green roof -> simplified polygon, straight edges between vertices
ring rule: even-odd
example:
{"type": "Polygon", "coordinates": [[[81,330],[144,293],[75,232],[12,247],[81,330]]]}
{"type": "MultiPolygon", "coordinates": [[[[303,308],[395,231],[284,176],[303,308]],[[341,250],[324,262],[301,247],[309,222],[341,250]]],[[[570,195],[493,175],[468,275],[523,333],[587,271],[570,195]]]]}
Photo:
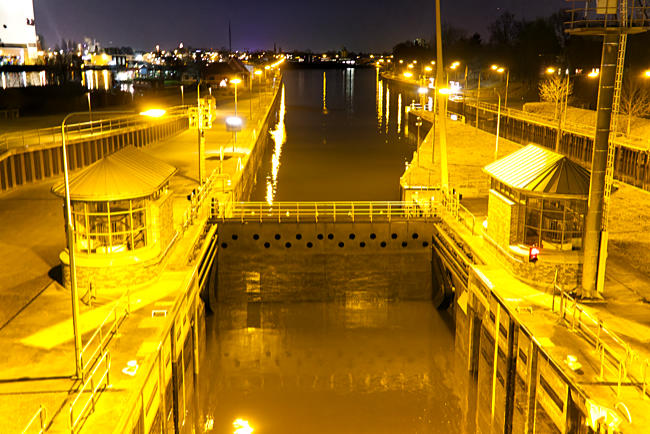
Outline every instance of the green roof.
{"type": "Polygon", "coordinates": [[[565,156],[532,144],[484,167],[484,171],[490,176],[514,189],[533,193],[560,196],[578,196],[587,197],[589,192],[590,172],[565,156]]]}
{"type": "MultiPolygon", "coordinates": [[[[84,169],[70,179],[70,196],[72,200],[85,201],[107,201],[137,198],[149,196],[163,186],[176,172],[176,168],[156,158],[151,156],[132,146],[128,146],[112,154],[108,155],[84,169]]],[[[65,187],[63,181],[52,188],[53,193],[61,197],[65,196],[65,187]]]]}

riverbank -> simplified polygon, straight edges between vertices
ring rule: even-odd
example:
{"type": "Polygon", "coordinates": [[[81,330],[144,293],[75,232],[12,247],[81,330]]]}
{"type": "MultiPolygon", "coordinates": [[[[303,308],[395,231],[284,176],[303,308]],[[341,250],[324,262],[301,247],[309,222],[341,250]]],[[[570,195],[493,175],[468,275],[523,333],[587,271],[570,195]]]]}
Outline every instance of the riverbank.
{"type": "MultiPolygon", "coordinates": [[[[55,281],[59,253],[65,245],[61,216],[61,199],[50,194],[50,187],[61,179],[45,181],[3,195],[0,199],[4,204],[0,220],[23,238],[19,242],[24,254],[18,256],[10,243],[2,247],[17,258],[12,273],[23,270],[34,276],[23,283],[23,287],[11,288],[5,304],[15,304],[0,330],[0,342],[6,350],[0,358],[0,368],[3,373],[0,383],[3,428],[11,432],[20,432],[41,404],[47,409],[46,424],[52,432],[69,431],[70,423],[90,432],[131,431],[137,424],[143,424],[147,433],[154,424],[184,423],[185,413],[172,405],[175,399],[183,402],[191,391],[188,367],[198,371],[196,351],[201,334],[203,303],[199,297],[201,287],[196,279],[197,265],[192,258],[211,243],[211,235],[205,232],[205,219],[210,208],[209,200],[200,205],[188,202],[187,195],[198,188],[197,130],[192,129],[142,150],[178,168],[170,186],[173,193],[174,221],[179,237],[166,259],[167,267],[152,284],[140,287],[124,288],[121,294],[97,293],[94,302],[81,306],[80,325],[84,344],[91,342],[89,352],[100,347],[100,356],[85,382],[73,378],[74,364],[69,293],[55,281]],[[30,209],[39,209],[38,223],[27,217],[30,209]],[[183,386],[183,395],[170,395],[170,390],[176,391],[179,380],[183,386]],[[25,300],[20,294],[29,290],[35,295],[25,300]],[[168,408],[175,408],[177,413],[170,422],[168,408]],[[99,327],[102,331],[98,340],[92,335],[99,327]],[[109,338],[105,347],[102,335],[109,338]],[[102,392],[107,383],[110,387],[102,392]]],[[[274,126],[273,108],[279,93],[278,88],[257,95],[249,117],[244,112],[245,126],[235,147],[232,134],[225,129],[224,118],[234,112],[233,104],[219,106],[213,129],[206,131],[206,170],[213,188],[226,196],[237,197],[237,186],[244,183],[242,173],[248,178],[255,170],[245,170],[257,144],[268,139],[267,129],[274,126]],[[223,162],[219,160],[221,145],[225,145],[223,162]]]]}
{"type": "MultiPolygon", "coordinates": [[[[598,370],[601,365],[599,350],[595,348],[583,326],[573,327],[571,317],[563,321],[558,312],[558,301],[545,289],[538,289],[517,279],[505,271],[492,245],[484,238],[483,223],[487,215],[488,179],[481,169],[494,160],[495,136],[478,130],[461,122],[447,120],[449,185],[463,196],[460,202],[464,209],[459,218],[447,216],[446,221],[460,243],[466,246],[483,265],[475,265],[487,283],[475,283],[474,289],[458,292],[455,304],[457,323],[457,340],[462,346],[459,353],[468,355],[469,364],[476,345],[489,351],[490,343],[483,340],[473,341],[470,323],[475,314],[482,318],[485,333],[494,340],[494,328],[483,315],[494,317],[498,305],[508,313],[509,320],[504,322],[507,331],[509,322],[526,329],[539,344],[538,352],[551,360],[555,372],[545,374],[559,380],[560,388],[554,387],[556,393],[568,388],[583,396],[581,411],[589,416],[589,408],[609,409],[616,415],[621,432],[637,432],[648,423],[648,406],[634,380],[623,377],[619,392],[619,365],[609,364],[603,373],[598,370]],[[575,371],[567,362],[569,355],[576,358],[583,368],[575,371]],[[486,300],[476,295],[485,290],[491,296],[486,300]],[[621,405],[621,401],[630,412],[631,423],[621,405]],[[592,400],[590,405],[584,404],[586,398],[592,400]],[[480,300],[490,301],[484,306],[480,300]]],[[[645,224],[650,218],[650,193],[622,184],[612,198],[610,221],[610,255],[608,259],[603,303],[594,305],[578,304],[581,321],[598,321],[625,343],[616,350],[625,359],[625,347],[634,352],[637,362],[630,362],[625,371],[639,379],[644,361],[650,359],[650,309],[646,302],[650,284],[644,252],[649,242],[645,224]]],[[[408,198],[418,200],[439,194],[440,185],[439,146],[432,150],[433,137],[430,130],[401,179],[402,188],[408,198]],[[436,164],[431,164],[432,151],[436,164]]],[[[505,387],[500,391],[489,385],[493,370],[492,363],[479,357],[478,367],[479,383],[474,383],[489,409],[490,396],[508,395],[505,387]]],[[[519,149],[520,145],[500,138],[498,158],[519,149]]],[[[515,431],[522,429],[529,414],[524,406],[519,416],[515,415],[515,431]]],[[[538,397],[538,402],[546,407],[545,412],[557,425],[562,418],[553,417],[554,407],[538,397]]],[[[409,115],[411,126],[416,115],[430,119],[431,112],[412,111],[409,115]]],[[[529,374],[531,367],[518,359],[515,368],[529,374]]],[[[513,343],[508,332],[497,339],[503,339],[504,351],[513,343]]],[[[530,377],[520,374],[520,381],[530,384],[530,377]]],[[[515,395],[527,392],[519,387],[515,395]]],[[[498,374],[504,378],[508,375],[506,370],[498,374]]]]}

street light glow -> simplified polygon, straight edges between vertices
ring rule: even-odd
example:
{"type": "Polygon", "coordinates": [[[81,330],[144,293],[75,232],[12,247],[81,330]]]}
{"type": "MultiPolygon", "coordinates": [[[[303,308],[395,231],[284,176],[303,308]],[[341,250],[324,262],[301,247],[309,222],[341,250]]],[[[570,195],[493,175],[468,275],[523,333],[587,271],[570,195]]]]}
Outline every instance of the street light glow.
{"type": "Polygon", "coordinates": [[[262,70],[258,70],[260,69],[256,70],[255,69],[254,74],[260,76],[258,75],[262,75],[263,71],[262,73],[262,70]]]}
{"type": "Polygon", "coordinates": [[[423,69],[427,72],[431,72],[432,70],[433,69],[429,66],[427,66],[423,69]]]}
{"type": "Polygon", "coordinates": [[[491,69],[493,70],[497,70],[498,68],[498,66],[494,64],[492,66],[491,64],[491,69]]]}
{"type": "Polygon", "coordinates": [[[236,85],[241,83],[241,79],[239,78],[234,78],[230,80],[231,83],[236,85]]]}
{"type": "Polygon", "coordinates": [[[502,67],[499,67],[497,70],[498,73],[502,73],[506,70],[502,67]]]}
{"type": "Polygon", "coordinates": [[[552,67],[548,67],[546,70],[546,73],[549,74],[554,74],[556,71],[556,69],[552,67]]]}
{"type": "Polygon", "coordinates": [[[451,89],[447,87],[443,87],[445,88],[440,88],[439,91],[440,94],[447,95],[451,94],[451,89]]]}
{"type": "Polygon", "coordinates": [[[243,121],[242,120],[240,117],[236,116],[231,116],[226,118],[226,124],[233,127],[237,127],[241,126],[243,121]]]}
{"type": "Polygon", "coordinates": [[[644,73],[644,77],[649,78],[650,78],[650,69],[646,70],[644,73]]]}
{"type": "Polygon", "coordinates": [[[408,68],[412,69],[414,66],[413,64],[410,64],[409,63],[408,68]]]}
{"type": "Polygon", "coordinates": [[[428,92],[428,88],[424,87],[420,87],[419,89],[418,87],[418,93],[422,95],[427,94],[428,92]]]}
{"type": "Polygon", "coordinates": [[[166,112],[166,110],[162,109],[150,109],[139,113],[140,115],[154,118],[158,118],[163,116],[166,112]]]}
{"type": "Polygon", "coordinates": [[[599,69],[592,69],[592,70],[589,74],[588,72],[588,77],[593,78],[600,76],[599,75],[599,69]]]}
{"type": "Polygon", "coordinates": [[[404,77],[409,78],[410,78],[414,75],[411,72],[407,71],[403,73],[404,77]]]}

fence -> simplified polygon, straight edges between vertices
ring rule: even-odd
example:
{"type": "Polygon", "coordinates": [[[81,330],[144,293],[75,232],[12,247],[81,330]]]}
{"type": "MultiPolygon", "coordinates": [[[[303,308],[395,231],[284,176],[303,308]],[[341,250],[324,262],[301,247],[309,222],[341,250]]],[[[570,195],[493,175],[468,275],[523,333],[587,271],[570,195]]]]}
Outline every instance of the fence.
{"type": "Polygon", "coordinates": [[[613,332],[604,326],[602,322],[594,318],[577,304],[577,300],[564,291],[555,283],[553,292],[552,311],[555,312],[557,304],[557,311],[561,318],[571,326],[571,330],[580,332],[588,342],[592,343],[599,354],[599,380],[604,381],[606,369],[617,378],[617,396],[620,396],[622,383],[628,382],[641,389],[645,398],[647,394],[647,368],[650,363],[648,359],[642,359],[627,343],[613,332]],[[556,297],[560,298],[556,304],[556,297]]]}
{"type": "MultiPolygon", "coordinates": [[[[187,128],[188,120],[185,111],[179,110],[159,119],[147,119],[141,116],[126,118],[116,118],[88,123],[72,124],[66,127],[69,169],[74,170],[87,166],[100,159],[105,155],[128,145],[141,146],[163,139],[187,128]]],[[[6,135],[0,138],[0,191],[6,191],[26,184],[62,174],[61,127],[23,132],[17,135],[6,135]]]]}
{"type": "Polygon", "coordinates": [[[88,414],[90,410],[94,411],[96,402],[101,392],[110,386],[110,352],[105,352],[88,377],[83,383],[74,399],[69,406],[69,430],[73,434],[83,425],[83,421],[88,414]],[[80,400],[86,393],[88,396],[86,400],[80,400]],[[81,408],[77,412],[78,404],[81,408]]]}
{"type": "MultiPolygon", "coordinates": [[[[528,113],[518,110],[501,108],[500,136],[523,145],[534,143],[555,151],[559,125],[556,119],[528,113]]],[[[650,191],[650,140],[646,137],[625,137],[619,133],[613,139],[615,150],[614,175],[616,179],[643,189],[650,191]]],[[[559,152],[565,155],[590,170],[592,156],[595,127],[569,122],[563,122],[561,128],[562,135],[559,139],[559,152]]],[[[498,112],[496,105],[484,103],[457,103],[449,102],[450,111],[465,116],[468,123],[485,131],[496,134],[496,128],[498,112]]]]}
{"type": "Polygon", "coordinates": [[[110,340],[117,332],[120,326],[129,314],[129,302],[128,297],[117,301],[111,310],[83,347],[80,354],[80,362],[82,369],[82,381],[86,381],[86,373],[95,366],[98,360],[104,356],[108,344],[110,340]]]}
{"type": "Polygon", "coordinates": [[[39,408],[35,413],[22,431],[22,434],[29,433],[33,425],[38,419],[39,423],[39,434],[45,433],[46,425],[47,413],[45,407],[41,404],[39,408]]]}
{"type": "Polygon", "coordinates": [[[238,220],[242,222],[251,221],[257,221],[261,223],[267,221],[280,222],[358,222],[390,221],[394,219],[403,219],[432,220],[437,217],[437,208],[431,201],[426,204],[414,202],[384,201],[368,202],[278,202],[271,204],[264,202],[231,202],[220,206],[213,218],[223,220],[238,220]]]}

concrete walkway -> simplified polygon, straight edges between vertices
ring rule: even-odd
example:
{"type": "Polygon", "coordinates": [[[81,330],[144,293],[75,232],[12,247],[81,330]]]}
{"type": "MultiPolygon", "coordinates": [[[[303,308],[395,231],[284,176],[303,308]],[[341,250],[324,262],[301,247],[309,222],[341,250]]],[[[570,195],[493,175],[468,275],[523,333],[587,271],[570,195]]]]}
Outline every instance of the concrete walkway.
{"type": "MultiPolygon", "coordinates": [[[[610,238],[603,303],[581,306],[588,314],[602,321],[606,327],[628,343],[639,356],[638,364],[650,358],[650,262],[647,257],[650,244],[650,193],[622,184],[612,198],[610,209],[610,238]]],[[[558,356],[560,361],[568,354],[578,354],[583,363],[596,356],[593,347],[562,326],[556,313],[551,312],[552,295],[521,283],[513,286],[513,279],[498,263],[489,249],[482,247],[486,242],[480,234],[481,224],[487,215],[488,192],[487,177],[481,169],[494,160],[495,136],[461,123],[447,120],[449,185],[464,195],[460,203],[476,216],[478,232],[473,236],[458,223],[456,230],[467,232],[467,237],[473,248],[482,249],[492,266],[483,271],[500,290],[500,294],[504,299],[515,300],[518,309],[530,308],[535,314],[525,321],[539,337],[549,336],[549,352],[558,356]]],[[[420,146],[419,165],[417,154],[402,177],[403,184],[414,186],[440,186],[440,150],[438,145],[434,150],[435,164],[431,160],[433,139],[429,133],[420,146]]],[[[650,422],[650,416],[638,390],[628,386],[620,398],[633,411],[634,427],[647,426],[639,421],[650,422]]],[[[499,143],[499,158],[521,148],[518,144],[500,138],[499,143]]],[[[616,381],[589,391],[597,398],[611,397],[616,381]]],[[[590,365],[590,371],[575,380],[579,385],[598,375],[590,365]]],[[[420,113],[425,118],[432,113],[420,113]]]]}
{"type": "MultiPolygon", "coordinates": [[[[2,432],[20,432],[42,403],[46,407],[52,432],[67,431],[68,404],[78,383],[72,377],[74,373],[74,351],[72,343],[71,306],[70,294],[56,282],[60,277],[59,254],[66,246],[63,216],[63,202],[50,192],[51,186],[61,181],[57,179],[37,183],[0,196],[0,254],[3,260],[0,266],[0,294],[3,298],[0,308],[0,382],[0,413],[2,432]]],[[[96,414],[86,423],[95,432],[108,432],[115,422],[115,417],[100,417],[118,414],[138,383],[135,379],[119,372],[129,360],[141,360],[158,345],[158,333],[163,320],[151,321],[151,306],[173,304],[188,272],[177,266],[177,271],[165,271],[160,280],[146,287],[131,288],[128,303],[132,311],[120,330],[120,338],[111,345],[112,365],[111,390],[102,395],[96,414]]],[[[212,129],[206,131],[206,175],[219,168],[220,145],[225,144],[223,170],[226,176],[236,178],[239,157],[246,160],[272,99],[271,90],[261,94],[254,92],[252,104],[240,98],[239,114],[244,120],[244,130],[238,134],[237,146],[233,147],[233,134],[226,131],[224,119],[234,113],[234,103],[219,103],[212,129]]],[[[174,194],[174,220],[178,225],[188,204],[187,195],[198,186],[197,129],[192,129],[144,149],[148,153],[177,167],[179,171],[170,183],[174,194]]],[[[111,310],[115,299],[121,294],[99,293],[92,307],[81,304],[80,326],[84,343],[111,310]]],[[[191,227],[186,233],[187,237],[196,237],[191,227]]],[[[187,244],[177,243],[177,250],[187,244]]],[[[85,292],[80,287],[82,300],[85,292]]]]}

